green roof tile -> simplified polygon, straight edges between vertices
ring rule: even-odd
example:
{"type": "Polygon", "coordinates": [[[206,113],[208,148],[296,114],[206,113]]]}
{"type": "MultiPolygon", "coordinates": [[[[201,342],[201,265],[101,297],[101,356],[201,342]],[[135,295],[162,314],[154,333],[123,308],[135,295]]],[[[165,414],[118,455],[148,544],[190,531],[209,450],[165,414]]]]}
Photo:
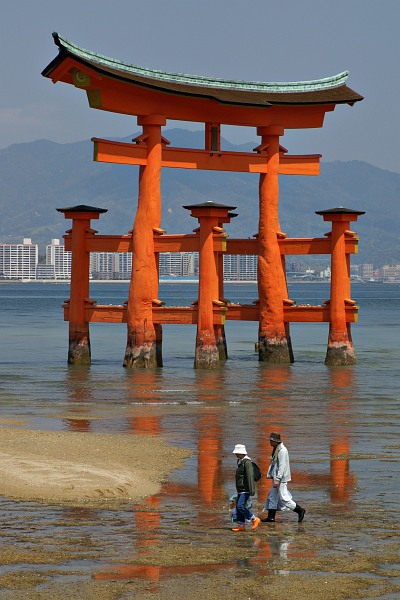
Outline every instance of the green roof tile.
{"type": "Polygon", "coordinates": [[[212,88],[253,91],[258,92],[275,92],[279,93],[292,92],[306,92],[330,89],[344,85],[350,72],[345,71],[336,75],[316,80],[292,82],[266,82],[235,80],[231,80],[171,72],[144,68],[113,59],[82,48],[55,33],[53,33],[54,39],[59,48],[77,57],[102,66],[153,80],[212,88]]]}

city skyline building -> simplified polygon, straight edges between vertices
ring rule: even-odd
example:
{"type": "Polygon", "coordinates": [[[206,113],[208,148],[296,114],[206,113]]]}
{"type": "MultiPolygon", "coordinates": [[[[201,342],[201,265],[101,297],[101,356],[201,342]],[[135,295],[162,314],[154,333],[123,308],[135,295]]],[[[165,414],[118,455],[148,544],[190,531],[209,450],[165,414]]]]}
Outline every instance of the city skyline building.
{"type": "MultiPolygon", "coordinates": [[[[46,246],[46,266],[49,267],[53,267],[55,279],[68,280],[71,278],[71,252],[66,252],[64,244],[60,244],[60,240],[55,238],[51,240],[50,244],[46,246]]],[[[51,268],[48,270],[51,271],[51,268]]]]}
{"type": "MultiPolygon", "coordinates": [[[[54,237],[46,247],[45,262],[39,262],[39,251],[38,244],[32,242],[32,238],[23,238],[22,243],[0,243],[0,280],[44,280],[69,281],[71,277],[71,252],[65,250],[64,244],[54,237]]],[[[92,252],[90,256],[90,278],[94,280],[130,280],[132,267],[132,254],[128,252],[92,252]]],[[[169,252],[159,254],[159,278],[188,278],[197,279],[199,271],[199,256],[197,252],[169,252]]],[[[257,281],[258,255],[223,255],[224,281],[257,281]]],[[[370,282],[396,283],[400,281],[400,265],[384,265],[377,267],[370,263],[351,265],[351,277],[353,282],[370,282]]],[[[330,268],[328,264],[325,269],[312,269],[295,261],[288,263],[287,277],[289,282],[300,281],[330,281],[330,268]]]]}
{"type": "Polygon", "coordinates": [[[38,263],[39,250],[38,249],[38,244],[33,244],[31,238],[23,238],[22,243],[8,244],[6,243],[0,244],[0,277],[3,279],[15,279],[36,280],[36,267],[38,263]]]}

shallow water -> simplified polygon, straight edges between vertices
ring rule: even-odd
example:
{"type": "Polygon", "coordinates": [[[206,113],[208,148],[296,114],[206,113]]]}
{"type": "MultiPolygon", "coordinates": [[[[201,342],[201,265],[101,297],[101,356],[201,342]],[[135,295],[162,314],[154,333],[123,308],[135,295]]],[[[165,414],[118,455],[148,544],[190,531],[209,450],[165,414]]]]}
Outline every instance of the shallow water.
{"type": "MultiPolygon", "coordinates": [[[[372,540],[381,553],[392,540],[386,536],[398,525],[399,469],[399,434],[400,286],[374,284],[353,286],[352,296],[361,305],[359,322],[351,327],[358,361],[354,367],[329,368],[324,365],[328,324],[292,324],[291,332],[296,363],[289,366],[259,364],[254,350],[258,324],[228,322],[226,329],[229,359],[221,370],[206,372],[193,370],[195,331],[194,326],[163,326],[163,368],[150,371],[131,371],[121,368],[127,335],[125,325],[91,324],[92,367],[88,368],[66,367],[68,328],[63,321],[61,305],[70,293],[66,284],[0,284],[0,421],[5,426],[53,430],[122,433],[144,433],[165,438],[171,443],[193,450],[192,457],[162,485],[161,493],[140,506],[128,506],[115,511],[14,502],[6,498],[0,499],[1,548],[13,545],[26,549],[65,548],[69,558],[46,569],[77,570],[75,579],[102,576],[152,580],[145,556],[151,556],[150,566],[158,569],[157,578],[203,571],[178,555],[181,547],[194,545],[217,548],[222,543],[227,547],[212,568],[224,572],[242,572],[244,561],[224,557],[231,542],[228,517],[228,498],[234,491],[235,463],[231,448],[240,441],[265,472],[269,456],[268,432],[279,430],[291,454],[293,481],[291,487],[294,498],[308,509],[300,533],[293,514],[283,516],[272,535],[263,525],[258,538],[247,536],[238,543],[252,556],[247,568],[261,574],[277,561],[279,568],[310,556],[308,533],[322,540],[314,559],[330,539],[333,554],[344,546],[359,552],[370,552],[372,540]],[[383,533],[363,526],[365,511],[381,511],[383,533]],[[175,564],[169,564],[165,557],[165,544],[174,547],[175,564]],[[76,540],[76,559],[71,559],[72,540],[76,540]],[[333,519],[340,519],[340,528],[331,530],[333,519]]],[[[330,296],[327,284],[298,284],[289,286],[290,297],[300,304],[319,303],[330,296]]],[[[196,284],[161,284],[159,297],[169,304],[188,304],[198,296],[196,284]]],[[[128,284],[91,284],[91,297],[103,304],[121,304],[127,297],[128,284]]],[[[251,303],[258,295],[254,284],[226,284],[225,295],[233,302],[251,303]]],[[[0,575],[25,568],[23,560],[0,568],[0,575]]],[[[270,484],[264,479],[257,488],[261,508],[270,484]]]]}

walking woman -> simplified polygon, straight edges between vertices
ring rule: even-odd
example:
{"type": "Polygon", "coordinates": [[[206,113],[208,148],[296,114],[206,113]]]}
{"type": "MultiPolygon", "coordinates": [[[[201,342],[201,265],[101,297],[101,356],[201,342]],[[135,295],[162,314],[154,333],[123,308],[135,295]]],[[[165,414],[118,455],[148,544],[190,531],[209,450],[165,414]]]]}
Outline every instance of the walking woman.
{"type": "Polygon", "coordinates": [[[252,521],[251,530],[256,530],[261,520],[257,517],[246,507],[246,503],[250,496],[254,496],[255,492],[255,485],[253,467],[251,459],[247,454],[246,447],[242,444],[236,444],[233,452],[237,459],[237,466],[235,478],[236,483],[237,497],[236,512],[237,510],[237,526],[231,529],[234,532],[241,532],[246,530],[245,524],[247,520],[252,521]]]}

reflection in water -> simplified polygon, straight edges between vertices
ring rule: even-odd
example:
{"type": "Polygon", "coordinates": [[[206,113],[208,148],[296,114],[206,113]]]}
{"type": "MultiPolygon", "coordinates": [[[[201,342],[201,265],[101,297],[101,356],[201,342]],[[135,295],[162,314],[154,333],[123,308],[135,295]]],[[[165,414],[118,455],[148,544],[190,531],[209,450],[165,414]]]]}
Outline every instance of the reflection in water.
{"type": "Polygon", "coordinates": [[[129,421],[129,429],[134,433],[148,435],[160,435],[162,431],[161,420],[161,415],[151,414],[151,410],[145,410],[146,415],[139,414],[135,414],[135,405],[146,406],[151,406],[151,404],[158,403],[159,399],[160,382],[162,378],[157,370],[150,369],[146,370],[139,369],[135,370],[126,370],[126,378],[127,396],[131,399],[132,405],[132,416],[129,421]]]}
{"type": "Polygon", "coordinates": [[[77,366],[67,370],[66,381],[66,385],[68,397],[68,417],[63,420],[69,431],[84,432],[90,430],[90,418],[87,418],[89,410],[86,404],[91,402],[93,397],[91,381],[90,380],[90,368],[86,367],[77,366]]]}
{"type": "Polygon", "coordinates": [[[145,554],[148,548],[158,543],[159,541],[161,518],[160,506],[161,504],[160,495],[146,498],[144,504],[134,506],[134,517],[137,536],[136,541],[136,546],[139,554],[145,554]]]}
{"type": "MultiPolygon", "coordinates": [[[[398,530],[398,433],[395,427],[399,412],[398,389],[400,288],[396,286],[356,285],[355,294],[361,305],[360,320],[355,329],[358,364],[352,367],[327,368],[322,364],[326,349],[325,324],[292,324],[296,363],[288,366],[259,364],[253,352],[257,324],[228,322],[227,329],[230,358],[221,370],[208,374],[193,371],[193,343],[195,332],[192,326],[165,326],[164,370],[132,371],[121,368],[121,349],[125,344],[126,327],[91,325],[93,357],[91,368],[65,368],[67,331],[59,306],[67,295],[67,285],[3,284],[1,318],[6,342],[2,356],[0,402],[5,424],[11,419],[30,429],[63,429],[75,431],[118,434],[144,432],[193,451],[192,457],[162,485],[160,494],[135,505],[123,505],[114,510],[52,506],[2,499],[2,547],[60,550],[71,547],[71,569],[77,569],[76,581],[80,581],[93,569],[104,569],[99,579],[144,577],[148,588],[156,590],[161,578],[177,573],[228,571],[233,578],[241,575],[239,563],[221,557],[218,565],[195,566],[208,551],[215,550],[213,558],[218,564],[220,552],[234,544],[242,544],[250,571],[272,573],[296,570],[295,559],[314,539],[322,555],[339,558],[341,566],[355,559],[345,551],[348,545],[362,553],[379,555],[394,547],[393,532],[398,530]],[[235,442],[246,442],[265,473],[271,451],[267,437],[275,428],[282,433],[291,453],[295,496],[308,508],[301,531],[291,514],[272,526],[263,525],[254,533],[247,532],[240,540],[232,540],[227,506],[234,489],[234,460],[231,453],[235,442]],[[362,518],[372,501],[386,511],[372,524],[362,518]],[[184,548],[179,558],[167,554],[172,546],[184,548]],[[340,512],[348,510],[344,519],[330,519],[330,511],[340,512]],[[191,543],[193,548],[192,559],[184,555],[191,543]],[[355,492],[355,474],[359,477],[360,492],[355,492]],[[388,469],[381,469],[381,456],[387,461],[388,469]],[[25,340],[23,357],[19,340],[25,340]],[[319,540],[328,540],[326,550],[319,540]]],[[[102,304],[122,303],[126,295],[126,284],[96,284],[94,296],[102,304]]],[[[165,285],[161,297],[170,303],[186,305],[196,298],[196,286],[165,285]]],[[[294,294],[299,302],[317,304],[326,299],[326,284],[296,285],[294,294]]],[[[229,285],[228,297],[248,304],[258,295],[255,286],[229,285]]],[[[1,572],[27,570],[25,553],[18,553],[20,566],[3,564],[1,572]]],[[[259,487],[261,507],[270,485],[264,479],[259,487]]],[[[53,566],[45,565],[46,579],[53,566]]],[[[40,595],[42,584],[34,591],[40,595]]]]}
{"type": "MultiPolygon", "coordinates": [[[[330,368],[329,372],[329,389],[326,396],[335,398],[327,404],[327,412],[320,415],[327,422],[319,424],[327,430],[330,452],[330,473],[310,471],[296,468],[292,468],[292,479],[295,485],[305,486],[309,489],[326,489],[329,493],[333,503],[347,504],[354,492],[355,476],[350,473],[349,457],[350,449],[350,436],[349,432],[351,411],[351,397],[348,391],[353,389],[353,370],[349,368],[330,368]]],[[[257,384],[260,403],[257,415],[258,422],[257,437],[257,448],[261,469],[263,473],[267,472],[271,450],[269,442],[269,435],[271,431],[279,432],[285,442],[286,432],[293,424],[293,420],[296,416],[294,401],[288,398],[287,392],[293,372],[291,366],[279,365],[268,365],[260,369],[257,384]]],[[[265,498],[269,492],[270,481],[263,477],[259,484],[259,498],[265,498]]],[[[312,444],[313,440],[304,440],[305,445],[312,444]]]]}
{"type": "MultiPolygon", "coordinates": [[[[279,535],[267,540],[254,535],[251,540],[252,547],[248,549],[254,556],[244,559],[207,564],[185,564],[162,566],[151,566],[140,564],[131,564],[115,565],[110,569],[94,575],[94,579],[101,580],[119,580],[139,578],[146,579],[152,582],[156,582],[169,577],[203,572],[208,573],[238,568],[256,569],[258,575],[267,575],[275,572],[274,567],[274,559],[290,560],[292,558],[315,558],[316,552],[302,550],[293,542],[292,538],[285,535],[279,535]]],[[[152,588],[153,593],[159,588],[152,588]]]]}
{"type": "MultiPolygon", "coordinates": [[[[185,506],[183,520],[199,523],[203,529],[215,529],[228,524],[227,514],[220,509],[229,496],[229,488],[234,468],[223,470],[224,460],[230,461],[230,442],[240,429],[243,414],[246,420],[246,439],[255,439],[252,450],[265,476],[268,468],[271,451],[269,435],[272,430],[280,432],[284,440],[291,435],[294,423],[301,418],[301,410],[295,403],[291,395],[296,385],[293,368],[289,365],[263,365],[255,371],[256,378],[248,384],[247,397],[239,399],[237,417],[233,423],[226,390],[233,386],[229,380],[233,373],[227,369],[207,372],[195,371],[193,385],[176,405],[176,412],[167,411],[162,407],[171,405],[171,381],[159,370],[137,370],[127,372],[125,378],[125,392],[129,402],[129,411],[126,415],[126,427],[131,433],[159,436],[179,441],[179,431],[184,432],[186,441],[195,452],[190,476],[170,479],[161,485],[160,493],[132,506],[133,540],[135,559],[132,563],[109,568],[107,572],[96,575],[96,579],[122,579],[139,577],[155,583],[164,577],[237,568],[242,563],[233,561],[209,565],[186,564],[168,565],[148,565],[138,564],[147,557],[154,563],[153,550],[164,546],[178,505],[185,506]],[[224,447],[228,448],[229,456],[224,456],[224,447]]],[[[312,472],[301,465],[292,469],[293,482],[310,490],[325,490],[333,503],[348,504],[353,493],[355,478],[350,472],[349,456],[350,448],[351,404],[348,392],[354,387],[352,369],[330,368],[326,385],[326,411],[321,408],[316,421],[326,434],[325,442],[329,448],[329,471],[312,468],[312,472]]],[[[256,568],[259,573],[274,572],[273,561],[276,557],[287,560],[295,556],[305,557],[310,555],[301,551],[292,540],[280,531],[281,523],[276,523],[271,537],[253,536],[250,543],[254,544],[255,555],[245,561],[247,568],[256,568]]],[[[71,431],[91,431],[90,413],[92,398],[92,386],[90,368],[68,370],[68,399],[71,418],[65,419],[71,431]]],[[[269,490],[270,481],[263,477],[258,486],[258,499],[262,506],[269,490]]],[[[69,508],[71,518],[78,520],[86,516],[69,508]]]]}
{"type": "Polygon", "coordinates": [[[354,493],[356,479],[354,475],[350,473],[350,463],[349,459],[350,449],[351,398],[348,391],[353,387],[353,368],[333,368],[329,370],[331,382],[331,387],[336,396],[336,400],[329,402],[329,413],[330,435],[331,439],[330,446],[331,502],[347,505],[354,493]]]}
{"type": "MultiPolygon", "coordinates": [[[[257,381],[257,392],[259,399],[257,417],[257,430],[256,434],[258,463],[261,469],[262,473],[266,475],[268,470],[272,448],[269,442],[269,437],[271,432],[279,432],[283,440],[285,439],[286,424],[290,415],[290,407],[287,395],[285,391],[292,372],[290,366],[286,365],[273,364],[269,365],[262,365],[259,371],[259,375],[257,381]]],[[[265,499],[268,493],[271,482],[264,475],[258,484],[258,496],[265,499]]]]}

